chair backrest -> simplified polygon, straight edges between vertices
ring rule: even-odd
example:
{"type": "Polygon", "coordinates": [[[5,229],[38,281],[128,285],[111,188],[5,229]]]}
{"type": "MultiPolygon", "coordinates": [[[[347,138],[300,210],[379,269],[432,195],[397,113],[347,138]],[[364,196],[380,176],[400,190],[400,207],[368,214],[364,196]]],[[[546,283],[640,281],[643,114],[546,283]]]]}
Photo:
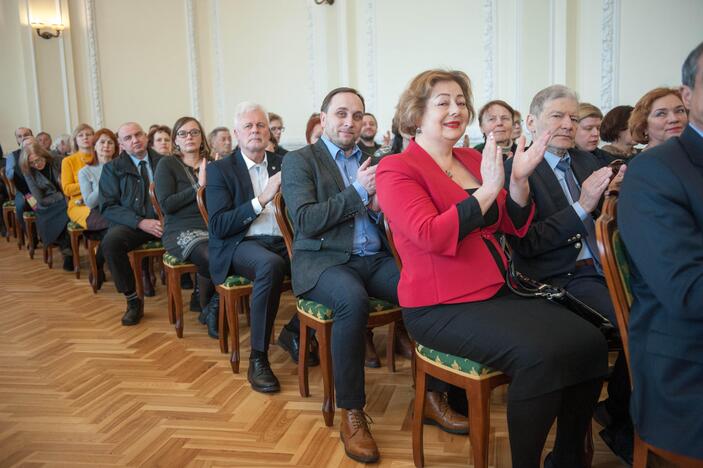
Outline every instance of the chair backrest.
{"type": "Polygon", "coordinates": [[[158,201],[157,197],[155,195],[155,186],[152,181],[149,186],[149,194],[152,205],[157,215],[159,220],[163,226],[164,224],[163,213],[158,201]]]}
{"type": "Polygon", "coordinates": [[[206,186],[200,186],[196,193],[196,199],[199,211],[202,217],[205,222],[206,226],[209,225],[209,216],[207,210],[206,204],[205,193],[206,186]]]}
{"type": "Polygon", "coordinates": [[[601,214],[595,222],[597,243],[607,285],[613,304],[629,370],[630,362],[628,343],[628,329],[630,309],[632,302],[632,295],[630,285],[630,274],[626,256],[625,246],[621,239],[617,225],[617,204],[619,193],[619,185],[611,185],[606,193],[601,214]]]}
{"type": "Polygon", "coordinates": [[[292,223],[286,208],[284,199],[280,191],[274,197],[273,202],[275,217],[278,225],[283,237],[290,259],[293,259],[293,239],[294,233],[292,223]]]}
{"type": "Polygon", "coordinates": [[[9,197],[11,198],[9,199],[14,199],[15,195],[15,190],[13,182],[6,177],[6,171],[5,167],[1,167],[0,170],[0,178],[5,186],[9,197]]]}
{"type": "Polygon", "coordinates": [[[402,269],[402,261],[396,249],[392,232],[387,219],[384,215],[383,219],[384,221],[384,226],[385,232],[390,249],[393,256],[396,264],[400,272],[402,269]]]}

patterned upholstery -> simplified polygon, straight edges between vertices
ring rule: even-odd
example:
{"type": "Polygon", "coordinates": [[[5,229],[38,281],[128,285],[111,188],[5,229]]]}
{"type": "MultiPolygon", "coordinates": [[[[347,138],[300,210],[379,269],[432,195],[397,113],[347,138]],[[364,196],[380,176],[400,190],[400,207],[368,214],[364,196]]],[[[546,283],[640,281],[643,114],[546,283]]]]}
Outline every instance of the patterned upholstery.
{"type": "Polygon", "coordinates": [[[67,228],[70,231],[84,231],[85,229],[79,224],[72,221],[69,221],[67,228]]]}
{"type": "Polygon", "coordinates": [[[23,214],[23,218],[26,219],[32,219],[36,218],[36,213],[33,211],[25,211],[23,214]]]}
{"type": "Polygon", "coordinates": [[[250,280],[242,276],[232,275],[233,276],[228,276],[222,284],[223,287],[227,288],[231,288],[241,286],[247,286],[253,284],[250,280]]]}
{"type": "Polygon", "coordinates": [[[631,288],[631,276],[626,254],[626,250],[618,231],[616,231],[613,236],[613,249],[616,259],[619,274],[623,284],[627,298],[628,306],[632,307],[633,299],[631,288]]]}
{"type": "Polygon", "coordinates": [[[161,241],[150,241],[143,244],[136,249],[134,250],[147,250],[162,249],[163,247],[161,241]]]}
{"type": "Polygon", "coordinates": [[[456,356],[431,349],[417,343],[416,350],[419,355],[436,364],[467,375],[472,378],[484,378],[496,372],[492,369],[479,363],[466,358],[456,356]]]}
{"type": "Polygon", "coordinates": [[[192,263],[181,259],[178,257],[167,252],[163,256],[163,263],[168,266],[173,267],[184,266],[188,266],[192,265],[192,263]]]}
{"type": "MultiPolygon", "coordinates": [[[[299,298],[297,304],[298,311],[321,321],[331,321],[334,317],[334,313],[332,309],[320,303],[310,300],[299,298]]],[[[398,306],[383,300],[375,298],[369,298],[370,314],[372,315],[384,313],[398,308],[398,306]]]]}
{"type": "Polygon", "coordinates": [[[3,202],[2,207],[15,207],[15,203],[14,200],[10,200],[3,202]]]}

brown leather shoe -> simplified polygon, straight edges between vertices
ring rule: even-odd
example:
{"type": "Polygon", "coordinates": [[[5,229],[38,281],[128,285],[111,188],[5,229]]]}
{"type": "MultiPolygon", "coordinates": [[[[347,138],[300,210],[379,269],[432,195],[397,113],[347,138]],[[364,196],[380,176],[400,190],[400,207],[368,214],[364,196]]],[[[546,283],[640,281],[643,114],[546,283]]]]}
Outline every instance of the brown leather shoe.
{"type": "Polygon", "coordinates": [[[412,359],[413,351],[413,346],[407,331],[405,327],[401,321],[396,324],[395,333],[395,352],[400,355],[408,359],[412,359]]]}
{"type": "Polygon", "coordinates": [[[365,367],[374,368],[380,368],[380,360],[374,345],[373,340],[373,332],[368,328],[366,333],[365,354],[365,367]]]}
{"type": "Polygon", "coordinates": [[[370,419],[362,409],[342,409],[342,416],[340,428],[340,437],[344,445],[346,455],[356,461],[364,463],[374,463],[380,458],[378,448],[370,432],[368,425],[370,419]]]}
{"type": "Polygon", "coordinates": [[[440,392],[428,391],[426,395],[425,405],[423,413],[423,423],[437,426],[442,430],[448,433],[465,435],[469,433],[468,419],[451,409],[447,401],[447,397],[446,393],[440,392]]]}

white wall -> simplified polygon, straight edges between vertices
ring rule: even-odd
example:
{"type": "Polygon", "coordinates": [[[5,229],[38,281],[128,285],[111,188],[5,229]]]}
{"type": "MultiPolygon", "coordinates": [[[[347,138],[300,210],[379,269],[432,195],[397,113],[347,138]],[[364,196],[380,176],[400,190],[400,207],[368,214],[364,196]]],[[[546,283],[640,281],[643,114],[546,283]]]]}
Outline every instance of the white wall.
{"type": "MultiPolygon", "coordinates": [[[[504,98],[525,113],[535,92],[557,81],[576,88],[583,100],[605,107],[634,102],[646,91],[658,85],[678,86],[681,60],[702,38],[703,0],[409,0],[336,0],[335,6],[317,5],[311,0],[6,0],[0,2],[0,61],[3,65],[0,90],[0,141],[7,152],[15,147],[13,129],[23,124],[55,134],[69,131],[80,121],[114,128],[125,120],[136,120],[146,127],[154,122],[170,125],[181,115],[197,115],[208,129],[221,124],[231,127],[234,106],[241,100],[254,100],[285,118],[284,147],[303,144],[305,123],[329,89],[343,84],[357,87],[366,96],[368,109],[377,115],[382,132],[388,129],[399,94],[414,74],[431,67],[459,68],[472,78],[476,108],[491,98],[504,98]],[[60,16],[67,28],[59,39],[43,40],[29,29],[27,17],[60,16]]],[[[471,129],[472,138],[480,138],[475,124],[471,129]]]]}

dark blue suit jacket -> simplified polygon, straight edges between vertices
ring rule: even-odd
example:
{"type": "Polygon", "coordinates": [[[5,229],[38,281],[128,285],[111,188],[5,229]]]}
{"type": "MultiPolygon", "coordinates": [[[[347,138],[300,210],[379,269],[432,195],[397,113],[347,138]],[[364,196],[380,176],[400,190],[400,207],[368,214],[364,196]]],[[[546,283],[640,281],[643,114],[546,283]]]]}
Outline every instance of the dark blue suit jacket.
{"type": "Polygon", "coordinates": [[[623,182],[618,209],[618,226],[629,254],[634,298],[630,314],[629,339],[633,385],[631,412],[636,427],[642,439],[661,448],[703,459],[703,138],[688,126],[683,134],[637,156],[629,166],[623,182]]]}
{"type": "MultiPolygon", "coordinates": [[[[251,202],[255,195],[247,167],[240,149],[237,149],[232,155],[207,165],[206,204],[209,216],[209,262],[212,281],[216,284],[222,283],[228,275],[236,248],[245,236],[250,225],[257,217],[251,202]]],[[[269,177],[280,171],[281,167],[281,158],[275,154],[266,152],[269,177]]]]}

